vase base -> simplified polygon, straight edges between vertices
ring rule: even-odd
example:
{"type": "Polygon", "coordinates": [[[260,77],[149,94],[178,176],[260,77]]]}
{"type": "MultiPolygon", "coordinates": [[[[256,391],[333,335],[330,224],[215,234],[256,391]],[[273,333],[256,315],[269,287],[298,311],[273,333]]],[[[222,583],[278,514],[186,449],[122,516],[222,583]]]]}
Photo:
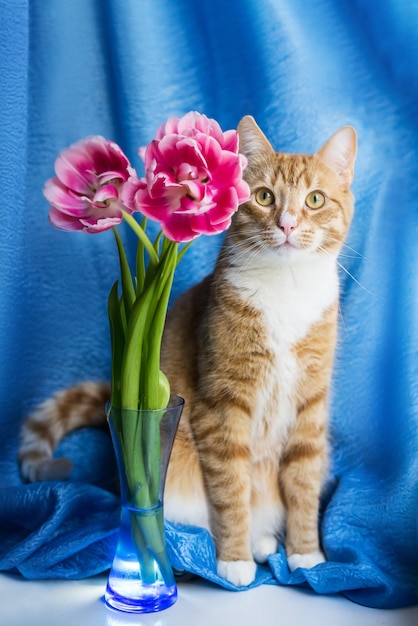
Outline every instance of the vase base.
{"type": "Polygon", "coordinates": [[[129,613],[149,613],[161,611],[173,605],[177,599],[177,589],[176,585],[169,587],[163,585],[158,588],[144,589],[144,594],[140,596],[131,597],[120,595],[108,586],[105,595],[105,603],[110,608],[129,613]]]}

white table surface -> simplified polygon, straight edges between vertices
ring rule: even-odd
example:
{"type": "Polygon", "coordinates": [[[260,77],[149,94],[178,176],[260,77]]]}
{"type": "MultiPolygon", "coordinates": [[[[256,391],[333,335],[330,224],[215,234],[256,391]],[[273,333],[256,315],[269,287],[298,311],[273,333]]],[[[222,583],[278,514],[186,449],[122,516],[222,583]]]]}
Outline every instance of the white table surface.
{"type": "Polygon", "coordinates": [[[106,576],[99,576],[81,581],[27,581],[14,575],[0,574],[0,626],[9,626],[214,626],[395,626],[418,626],[418,606],[397,610],[380,610],[363,607],[338,596],[320,596],[302,589],[264,585],[244,592],[230,592],[200,580],[178,583],[179,598],[173,606],[159,613],[143,615],[131,615],[110,610],[104,605],[103,598],[106,576]]]}

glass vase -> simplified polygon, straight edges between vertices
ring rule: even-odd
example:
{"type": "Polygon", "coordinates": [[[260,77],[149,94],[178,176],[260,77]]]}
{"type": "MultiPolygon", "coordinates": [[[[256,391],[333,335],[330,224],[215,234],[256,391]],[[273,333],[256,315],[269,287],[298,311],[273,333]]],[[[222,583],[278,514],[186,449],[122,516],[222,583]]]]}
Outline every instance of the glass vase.
{"type": "Polygon", "coordinates": [[[123,611],[134,613],[143,613],[159,611],[171,606],[177,600],[177,588],[172,569],[167,556],[164,531],[163,495],[167,468],[178,424],[185,400],[172,394],[168,407],[160,410],[133,410],[108,408],[108,420],[117,461],[121,491],[122,514],[117,546],[106,588],[105,601],[108,606],[123,611]]]}

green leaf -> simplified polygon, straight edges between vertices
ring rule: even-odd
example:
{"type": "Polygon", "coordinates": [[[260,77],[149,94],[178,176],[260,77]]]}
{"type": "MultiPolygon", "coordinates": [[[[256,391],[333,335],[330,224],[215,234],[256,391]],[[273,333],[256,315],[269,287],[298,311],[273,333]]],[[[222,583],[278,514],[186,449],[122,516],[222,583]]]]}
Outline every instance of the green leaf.
{"type": "Polygon", "coordinates": [[[162,231],[159,231],[159,232],[156,237],[153,245],[155,250],[157,254],[159,253],[160,243],[162,236],[163,236],[162,231]]]}
{"type": "Polygon", "coordinates": [[[178,253],[177,257],[177,261],[176,265],[178,265],[178,264],[185,254],[192,244],[193,242],[193,240],[191,240],[184,245],[178,253]]]}
{"type": "Polygon", "coordinates": [[[123,245],[117,230],[113,229],[117,245],[120,265],[121,283],[126,317],[128,320],[130,311],[135,300],[135,290],[133,280],[123,245]]]}
{"type": "Polygon", "coordinates": [[[108,313],[110,330],[112,362],[111,371],[111,404],[114,406],[120,406],[121,398],[120,394],[121,390],[120,379],[121,374],[125,339],[125,334],[123,328],[123,324],[121,316],[118,292],[118,281],[116,281],[112,287],[108,299],[108,313]]]}
{"type": "Polygon", "coordinates": [[[145,261],[144,248],[140,240],[138,240],[137,250],[136,257],[136,293],[137,297],[144,289],[145,277],[145,261]]]}

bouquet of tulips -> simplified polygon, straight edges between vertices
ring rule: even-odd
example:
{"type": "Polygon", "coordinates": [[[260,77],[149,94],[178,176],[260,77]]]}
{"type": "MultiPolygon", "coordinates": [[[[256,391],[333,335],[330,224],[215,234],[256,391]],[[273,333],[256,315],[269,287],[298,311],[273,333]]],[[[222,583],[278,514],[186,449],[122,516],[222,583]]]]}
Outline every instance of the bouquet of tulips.
{"type": "Polygon", "coordinates": [[[138,151],[145,163],[145,177],[139,178],[119,145],[100,136],[87,137],[61,152],[55,163],[56,176],[48,180],[44,187],[44,194],[51,206],[49,216],[51,224],[60,230],[79,231],[94,234],[113,228],[120,258],[120,281],[116,281],[110,293],[108,306],[112,343],[112,406],[129,409],[156,409],[165,406],[170,393],[168,381],[160,369],[160,349],[162,335],[175,268],[192,241],[201,234],[210,235],[221,233],[229,227],[233,213],[249,196],[248,186],[241,176],[247,160],[238,152],[238,133],[234,130],[223,132],[216,121],[196,112],[191,112],[180,118],[170,117],[158,130],[155,139],[138,151]],[[132,273],[116,227],[123,219],[138,237],[135,278],[132,273]],[[146,234],[146,218],[158,221],[162,229],[154,242],[146,234]],[[133,215],[137,213],[142,214],[139,223],[133,215]]]}

